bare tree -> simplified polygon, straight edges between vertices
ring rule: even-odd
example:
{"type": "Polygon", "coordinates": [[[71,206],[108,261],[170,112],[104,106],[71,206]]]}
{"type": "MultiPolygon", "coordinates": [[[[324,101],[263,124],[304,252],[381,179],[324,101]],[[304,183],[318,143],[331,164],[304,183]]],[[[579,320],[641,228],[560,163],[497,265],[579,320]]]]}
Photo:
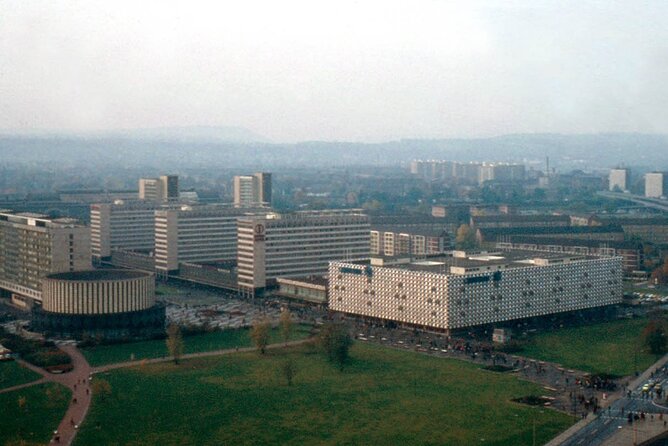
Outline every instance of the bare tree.
{"type": "Polygon", "coordinates": [[[296,373],[296,368],[293,360],[291,359],[287,359],[282,365],[282,370],[283,374],[286,379],[288,387],[292,385],[293,379],[296,373]]]}
{"type": "Polygon", "coordinates": [[[293,326],[292,315],[288,308],[284,308],[281,313],[280,317],[280,321],[281,333],[285,343],[287,343],[291,337],[292,331],[293,326]]]}
{"type": "Polygon", "coordinates": [[[91,385],[93,393],[101,399],[104,400],[111,395],[112,391],[111,385],[106,379],[97,378],[93,380],[92,385],[91,385]]]}
{"type": "Polygon", "coordinates": [[[271,327],[269,319],[265,316],[261,316],[254,320],[251,330],[250,336],[257,349],[259,350],[261,354],[264,354],[269,341],[269,335],[271,327]]]}
{"type": "Polygon", "coordinates": [[[173,323],[168,326],[167,331],[166,345],[170,356],[173,356],[175,364],[178,364],[180,359],[183,354],[184,345],[182,335],[180,329],[178,325],[173,323]]]}

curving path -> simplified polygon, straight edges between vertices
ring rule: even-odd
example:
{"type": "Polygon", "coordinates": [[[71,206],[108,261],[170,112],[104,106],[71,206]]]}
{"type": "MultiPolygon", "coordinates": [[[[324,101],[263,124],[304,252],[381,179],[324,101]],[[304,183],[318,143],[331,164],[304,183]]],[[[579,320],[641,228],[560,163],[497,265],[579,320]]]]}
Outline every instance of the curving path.
{"type": "MultiPolygon", "coordinates": [[[[91,377],[93,373],[98,373],[120,368],[172,361],[174,357],[166,357],[116,363],[94,368],[90,366],[81,352],[74,345],[59,345],[59,348],[71,357],[73,367],[71,371],[61,374],[52,374],[41,368],[20,359],[16,359],[19,364],[43,376],[35,381],[1,389],[0,393],[10,392],[24,388],[49,382],[58,383],[70,389],[72,393],[72,398],[65,414],[51,439],[50,444],[57,444],[70,445],[74,439],[79,427],[87,415],[92,400],[91,377]]],[[[224,349],[198,353],[184,354],[180,359],[184,359],[226,355],[241,352],[256,351],[255,347],[224,349]]],[[[310,338],[296,341],[267,345],[267,349],[275,349],[298,345],[311,341],[310,338]]]]}

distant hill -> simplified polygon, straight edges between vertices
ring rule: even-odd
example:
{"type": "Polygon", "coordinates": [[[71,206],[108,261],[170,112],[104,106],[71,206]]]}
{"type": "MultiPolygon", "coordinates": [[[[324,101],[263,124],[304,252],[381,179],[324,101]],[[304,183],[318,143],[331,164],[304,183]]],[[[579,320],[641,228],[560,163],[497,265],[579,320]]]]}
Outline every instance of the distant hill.
{"type": "Polygon", "coordinates": [[[191,127],[169,127],[138,129],[134,129],[116,130],[100,134],[100,136],[125,138],[132,139],[146,139],[162,141],[197,142],[201,143],[206,142],[249,143],[268,143],[268,139],[244,127],[224,126],[193,126],[191,127]]]}
{"type": "Polygon", "coordinates": [[[247,167],[262,168],[310,166],[395,165],[409,162],[413,159],[448,159],[458,161],[503,161],[528,163],[541,168],[546,157],[550,157],[550,164],[559,170],[607,168],[623,165],[649,170],[668,169],[668,135],[638,134],[593,134],[585,135],[529,134],[506,135],[492,138],[448,139],[427,140],[411,139],[372,144],[341,142],[306,142],[294,144],[272,144],[247,129],[233,127],[188,127],[176,128],[130,130],[80,135],[0,135],[0,163],[31,163],[74,166],[80,164],[90,166],[151,166],[161,170],[174,170],[180,167],[225,168],[247,167]]]}
{"type": "Polygon", "coordinates": [[[164,127],[91,131],[79,132],[44,130],[35,130],[16,132],[0,130],[0,138],[7,137],[36,138],[43,139],[47,138],[66,139],[128,139],[162,141],[189,142],[202,143],[206,142],[217,143],[269,143],[268,139],[244,127],[232,126],[185,126],[181,127],[164,127]]]}

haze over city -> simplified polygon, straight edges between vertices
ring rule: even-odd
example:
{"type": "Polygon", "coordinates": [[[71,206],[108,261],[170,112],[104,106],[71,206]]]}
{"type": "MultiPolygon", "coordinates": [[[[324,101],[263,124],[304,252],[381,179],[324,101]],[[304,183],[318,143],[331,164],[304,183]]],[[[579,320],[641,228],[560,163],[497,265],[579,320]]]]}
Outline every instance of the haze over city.
{"type": "Polygon", "coordinates": [[[0,1],[0,446],[329,445],[662,446],[668,435],[668,2],[519,0],[425,1],[81,1],[0,1]]]}
{"type": "Polygon", "coordinates": [[[623,1],[505,1],[261,2],[56,2],[42,1],[0,2],[0,98],[0,127],[4,133],[41,131],[82,132],[161,127],[242,126],[272,142],[294,142],[307,140],[376,142],[404,138],[480,137],[516,133],[668,132],[664,109],[668,96],[668,27],[668,3],[659,0],[643,2],[623,1]]]}

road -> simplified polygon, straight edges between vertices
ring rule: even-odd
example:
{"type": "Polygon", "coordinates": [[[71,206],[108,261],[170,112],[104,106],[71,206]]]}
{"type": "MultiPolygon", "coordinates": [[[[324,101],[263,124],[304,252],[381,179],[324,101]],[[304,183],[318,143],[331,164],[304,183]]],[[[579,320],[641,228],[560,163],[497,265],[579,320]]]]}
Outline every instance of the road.
{"type": "Polygon", "coordinates": [[[660,404],[665,404],[665,393],[660,397],[642,390],[643,386],[651,380],[662,383],[664,391],[668,385],[668,372],[666,367],[661,367],[655,372],[653,377],[642,377],[634,383],[634,387],[622,397],[615,401],[606,409],[600,410],[597,415],[588,415],[596,417],[568,439],[560,443],[561,446],[595,446],[604,444],[622,429],[632,429],[635,424],[654,422],[663,424],[663,420],[668,420],[668,408],[660,404]],[[644,418],[630,422],[628,418],[629,413],[639,416],[644,413],[644,418]]]}
{"type": "Polygon", "coordinates": [[[597,192],[597,195],[607,198],[628,201],[647,207],[663,211],[668,213],[668,201],[664,200],[655,199],[627,193],[609,192],[605,192],[597,192]]]}

